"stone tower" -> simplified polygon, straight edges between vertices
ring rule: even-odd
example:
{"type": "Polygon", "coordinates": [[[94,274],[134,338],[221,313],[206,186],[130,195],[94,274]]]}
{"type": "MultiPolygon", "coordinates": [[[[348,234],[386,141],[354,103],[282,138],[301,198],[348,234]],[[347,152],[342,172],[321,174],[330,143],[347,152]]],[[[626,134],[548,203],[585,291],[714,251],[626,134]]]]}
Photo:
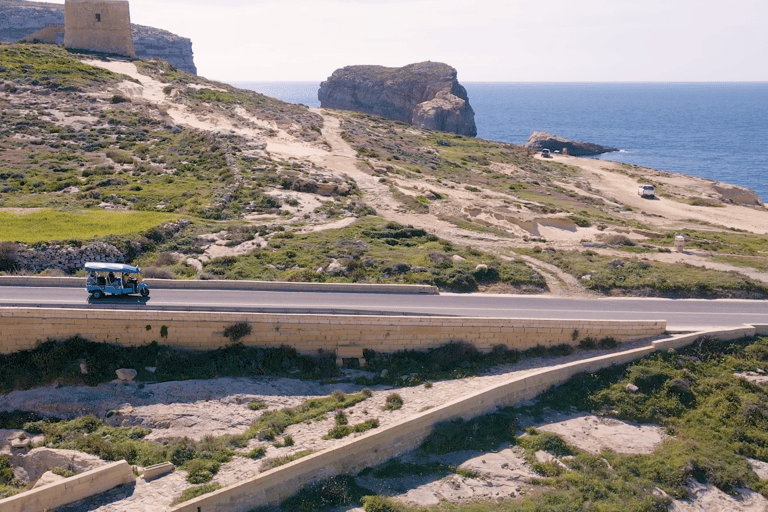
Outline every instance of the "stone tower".
{"type": "Polygon", "coordinates": [[[66,48],[77,49],[116,54],[135,58],[135,51],[133,43],[128,0],[65,0],[65,33],[64,44],[66,48]]]}

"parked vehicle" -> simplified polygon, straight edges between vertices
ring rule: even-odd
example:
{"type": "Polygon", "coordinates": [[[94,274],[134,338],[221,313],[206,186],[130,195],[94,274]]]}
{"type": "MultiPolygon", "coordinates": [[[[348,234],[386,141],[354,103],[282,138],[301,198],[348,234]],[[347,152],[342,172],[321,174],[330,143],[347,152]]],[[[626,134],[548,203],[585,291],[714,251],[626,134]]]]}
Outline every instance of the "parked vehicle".
{"type": "Polygon", "coordinates": [[[639,195],[644,198],[654,198],[655,196],[655,191],[654,186],[650,185],[640,185],[638,189],[638,195],[639,195]]]}
{"type": "Polygon", "coordinates": [[[120,295],[139,294],[143,297],[149,296],[149,289],[147,285],[140,281],[140,267],[116,263],[87,262],[84,266],[87,273],[86,289],[94,299],[101,299],[108,293],[112,295],[120,295]]]}
{"type": "Polygon", "coordinates": [[[549,149],[544,148],[541,152],[541,156],[544,158],[549,158],[551,157],[551,153],[549,149]]]}

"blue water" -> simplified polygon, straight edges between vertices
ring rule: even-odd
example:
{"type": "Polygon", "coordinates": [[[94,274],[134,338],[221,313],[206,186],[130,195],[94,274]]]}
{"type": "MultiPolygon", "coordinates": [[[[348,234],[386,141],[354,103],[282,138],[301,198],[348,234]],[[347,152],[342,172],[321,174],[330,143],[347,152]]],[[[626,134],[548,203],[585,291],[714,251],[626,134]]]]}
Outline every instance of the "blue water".
{"type": "MultiPolygon", "coordinates": [[[[474,110],[479,138],[523,144],[534,130],[546,131],[567,138],[620,148],[621,152],[605,154],[601,158],[723,181],[748,187],[756,191],[764,202],[768,202],[768,83],[471,83],[464,83],[474,110]]],[[[282,100],[317,107],[318,82],[242,82],[233,85],[254,90],[282,100]]]]}

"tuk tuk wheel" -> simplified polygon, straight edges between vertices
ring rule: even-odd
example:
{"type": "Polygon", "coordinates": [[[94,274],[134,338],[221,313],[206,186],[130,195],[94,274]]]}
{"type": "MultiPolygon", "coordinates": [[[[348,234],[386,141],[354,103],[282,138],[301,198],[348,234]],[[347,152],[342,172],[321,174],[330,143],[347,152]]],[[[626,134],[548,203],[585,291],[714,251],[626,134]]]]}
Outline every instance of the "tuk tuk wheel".
{"type": "Polygon", "coordinates": [[[147,288],[142,288],[140,291],[140,293],[142,297],[146,297],[149,296],[149,289],[147,288]]]}
{"type": "Polygon", "coordinates": [[[102,298],[106,295],[100,290],[96,290],[92,293],[92,297],[97,300],[102,298]]]}

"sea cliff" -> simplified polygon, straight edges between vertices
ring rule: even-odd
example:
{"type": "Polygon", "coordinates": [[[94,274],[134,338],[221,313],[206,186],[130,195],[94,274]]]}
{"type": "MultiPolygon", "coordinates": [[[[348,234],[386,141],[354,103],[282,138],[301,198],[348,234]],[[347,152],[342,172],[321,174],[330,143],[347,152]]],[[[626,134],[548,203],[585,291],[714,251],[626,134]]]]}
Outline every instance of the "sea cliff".
{"type": "Polygon", "coordinates": [[[336,70],[320,87],[318,95],[322,107],[362,112],[428,129],[450,132],[473,137],[477,134],[474,116],[465,88],[458,83],[456,69],[442,63],[424,62],[398,68],[391,68],[380,66],[349,66],[336,70]]]}

